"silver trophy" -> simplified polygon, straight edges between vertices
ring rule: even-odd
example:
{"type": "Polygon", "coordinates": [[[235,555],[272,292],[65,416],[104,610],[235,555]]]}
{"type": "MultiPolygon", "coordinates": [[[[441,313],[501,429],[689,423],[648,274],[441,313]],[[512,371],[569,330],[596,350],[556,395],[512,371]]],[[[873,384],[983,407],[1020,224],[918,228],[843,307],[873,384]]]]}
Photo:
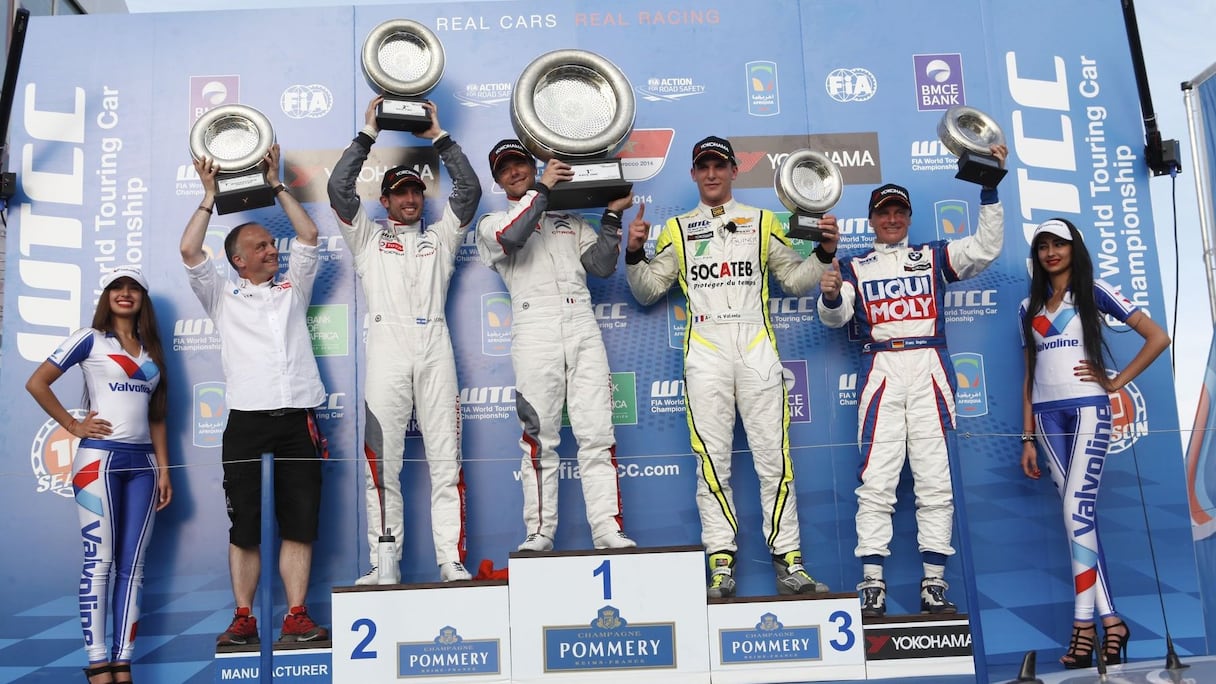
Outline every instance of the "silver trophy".
{"type": "Polygon", "coordinates": [[[364,73],[370,85],[383,94],[384,100],[377,106],[376,119],[379,129],[418,132],[427,130],[431,124],[430,116],[422,105],[426,101],[423,95],[431,90],[441,79],[445,66],[444,50],[440,41],[430,29],[416,21],[403,19],[385,21],[373,28],[363,43],[361,59],[364,73]]]}
{"type": "Polygon", "coordinates": [[[548,207],[554,209],[601,207],[632,192],[632,183],[625,180],[620,159],[612,157],[625,145],[633,126],[636,110],[633,90],[627,78],[615,64],[597,54],[568,48],[543,54],[525,68],[515,84],[511,104],[512,124],[519,139],[534,156],[545,162],[555,158],[570,164],[575,174],[572,180],[557,183],[549,194],[548,207]]]}
{"type": "Polygon", "coordinates": [[[981,111],[972,107],[960,105],[946,109],[937,127],[938,136],[947,149],[958,157],[958,170],[956,178],[988,187],[996,187],[1006,173],[1006,169],[1002,168],[998,159],[990,154],[991,145],[1005,145],[1005,140],[1001,128],[993,118],[981,111]]]}
{"type": "Polygon", "coordinates": [[[776,170],[774,178],[774,188],[782,204],[791,212],[788,233],[789,237],[817,242],[823,239],[819,221],[839,200],[842,194],[844,183],[841,169],[823,153],[806,149],[802,149],[789,154],[776,170]]]}
{"type": "Polygon", "coordinates": [[[192,126],[189,137],[191,154],[195,160],[212,158],[221,170],[216,176],[216,190],[215,207],[220,215],[274,205],[274,192],[266,180],[263,159],[275,141],[273,128],[268,118],[258,110],[245,105],[234,104],[221,106],[207,111],[192,126]]]}

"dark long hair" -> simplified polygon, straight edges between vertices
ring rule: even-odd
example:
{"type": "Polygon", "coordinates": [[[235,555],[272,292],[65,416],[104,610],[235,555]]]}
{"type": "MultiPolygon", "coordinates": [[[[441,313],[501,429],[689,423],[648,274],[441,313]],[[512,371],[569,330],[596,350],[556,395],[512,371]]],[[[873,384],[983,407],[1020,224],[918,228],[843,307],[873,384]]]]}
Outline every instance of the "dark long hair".
{"type": "MultiPolygon", "coordinates": [[[[155,310],[148,292],[141,287],[143,294],[141,307],[135,322],[135,333],[151,359],[157,364],[160,375],[160,380],[150,398],[148,417],[150,422],[159,422],[165,420],[167,413],[168,380],[163,348],[159,335],[155,310]]],[[[112,283],[100,297],[92,322],[92,327],[103,332],[114,333],[113,317],[108,294],[113,285],[112,283]]]]}
{"type": "MultiPolygon", "coordinates": [[[[1106,376],[1108,350],[1102,335],[1104,320],[1098,309],[1094,295],[1094,280],[1092,259],[1079,231],[1072,223],[1062,218],[1054,218],[1066,225],[1071,235],[1071,256],[1068,285],[1072,295],[1073,303],[1081,322],[1085,357],[1102,377],[1106,376]]],[[[1033,317],[1044,309],[1050,294],[1050,278],[1038,259],[1037,252],[1038,239],[1030,245],[1030,259],[1032,264],[1031,281],[1027,311],[1022,323],[1028,358],[1027,391],[1033,388],[1037,356],[1032,327],[1033,317]]],[[[1045,238],[1053,237],[1048,233],[1045,238]]]]}

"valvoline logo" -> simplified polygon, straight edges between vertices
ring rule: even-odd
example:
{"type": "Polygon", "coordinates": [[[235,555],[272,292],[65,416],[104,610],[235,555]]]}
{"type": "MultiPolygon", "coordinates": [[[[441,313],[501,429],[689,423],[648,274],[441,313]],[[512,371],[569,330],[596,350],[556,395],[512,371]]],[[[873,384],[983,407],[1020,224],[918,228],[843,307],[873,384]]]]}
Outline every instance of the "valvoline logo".
{"type": "MultiPolygon", "coordinates": [[[[58,424],[55,420],[51,419],[40,426],[31,444],[31,469],[36,477],[36,492],[51,492],[67,498],[73,497],[72,478],[72,464],[80,440],[58,424]]],[[[81,409],[70,409],[69,413],[75,420],[82,420],[88,413],[81,409]]]]}
{"type": "Polygon", "coordinates": [[[1042,314],[1036,315],[1032,321],[1032,328],[1043,338],[1049,338],[1061,335],[1075,316],[1077,312],[1073,308],[1063,308],[1056,313],[1054,318],[1046,314],[1042,314]]]}
{"type": "Polygon", "coordinates": [[[862,282],[862,288],[866,314],[871,325],[912,320],[931,320],[937,317],[936,303],[933,296],[932,275],[918,275],[895,278],[872,280],[862,282]]]}
{"type": "Polygon", "coordinates": [[[155,379],[159,374],[159,369],[153,361],[149,360],[140,364],[126,355],[113,354],[108,357],[115,362],[126,374],[130,379],[149,382],[155,379]]]}

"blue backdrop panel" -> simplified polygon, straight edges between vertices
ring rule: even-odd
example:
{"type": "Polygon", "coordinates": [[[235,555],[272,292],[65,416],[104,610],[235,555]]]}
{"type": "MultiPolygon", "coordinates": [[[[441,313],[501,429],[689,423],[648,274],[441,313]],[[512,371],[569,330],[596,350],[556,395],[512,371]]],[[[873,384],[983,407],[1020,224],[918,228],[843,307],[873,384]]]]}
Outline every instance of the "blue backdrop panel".
{"type": "MultiPolygon", "coordinates": [[[[175,501],[158,520],[149,563],[137,659],[159,681],[209,681],[211,645],[231,613],[218,442],[225,415],[218,340],[186,283],[177,250],[180,231],[203,191],[189,163],[185,134],[200,112],[235,101],[268,113],[284,151],[284,178],[320,225],[323,264],[313,303],[314,344],[328,392],[321,425],[330,439],[323,527],[313,566],[312,611],[328,622],[327,589],[367,570],[361,465],[364,304],[323,188],[335,161],[359,127],[372,94],[357,61],[367,31],[383,20],[408,16],[432,28],[445,46],[447,69],[432,97],[445,127],[469,154],[485,188],[481,211],[501,210],[507,201],[490,176],[484,154],[497,139],[513,136],[508,113],[512,83],[527,63],[548,50],[573,47],[599,52],[623,68],[637,94],[636,132],[622,155],[648,219],[657,224],[698,201],[687,171],[691,144],[710,133],[732,138],[739,160],[736,199],[777,210],[772,174],[784,154],[805,146],[828,152],[843,168],[847,187],[839,207],[843,250],[861,250],[871,241],[864,210],[870,188],[890,180],[911,189],[915,241],[969,235],[978,217],[978,189],[953,179],[954,161],[935,139],[936,122],[949,104],[972,104],[996,116],[1010,140],[1010,172],[1000,189],[1006,216],[1006,250],[987,273],[950,289],[947,329],[960,385],[959,444],[981,603],[992,661],[1010,661],[1028,649],[1061,650],[1071,619],[1072,592],[1059,500],[1047,481],[1031,482],[1019,473],[1022,368],[1015,311],[1025,292],[1029,226],[1059,214],[1081,226],[1101,274],[1156,318],[1163,313],[1152,234],[1136,96],[1118,7],[1104,1],[999,3],[984,0],[692,2],[671,6],[623,2],[468,2],[328,9],[34,19],[14,111],[12,159],[20,181],[8,228],[8,273],[0,425],[15,455],[0,482],[8,544],[33,553],[5,553],[0,576],[24,590],[0,596],[0,678],[48,681],[83,663],[74,593],[78,563],[74,505],[63,487],[73,445],[22,391],[26,377],[58,342],[90,317],[102,269],[128,260],[144,263],[170,354],[175,501]],[[95,57],[68,61],[65,44],[95,57]]],[[[1162,361],[1118,396],[1119,432],[1108,467],[1100,514],[1116,599],[1144,656],[1158,649],[1162,625],[1145,521],[1147,514],[1173,637],[1185,653],[1206,651],[1187,512],[1171,380],[1162,361]]],[[[629,293],[622,269],[589,283],[612,366],[626,530],[643,545],[696,544],[695,473],[682,403],[681,298],[641,308],[629,293]]],[[[804,551],[812,572],[837,590],[850,590],[860,574],[855,557],[857,349],[847,334],[816,323],[813,298],[775,292],[770,305],[791,393],[793,454],[804,551]]],[[[479,262],[471,237],[461,251],[448,306],[461,390],[470,567],[485,559],[500,567],[522,536],[518,435],[509,351],[510,308],[500,278],[479,262]]],[[[762,538],[756,478],[741,428],[733,478],[741,518],[739,587],[748,596],[772,592],[771,566],[762,538]]],[[[404,581],[435,580],[423,445],[415,433],[406,443],[404,581]]],[[[385,131],[374,148],[359,188],[372,215],[381,217],[377,180],[393,163],[414,163],[433,182],[427,216],[435,217],[451,185],[425,140],[385,131]]],[[[903,483],[888,573],[893,610],[915,609],[919,576],[910,482],[903,483]]],[[[564,430],[559,549],[589,546],[572,434],[564,430]]],[[[206,245],[219,252],[227,229],[250,218],[267,223],[285,261],[293,233],[277,208],[215,218],[206,245]]],[[[1128,361],[1140,338],[1118,327],[1108,337],[1118,363],[1128,361]]],[[[55,388],[67,403],[80,395],[78,374],[70,373],[55,388]]]]}

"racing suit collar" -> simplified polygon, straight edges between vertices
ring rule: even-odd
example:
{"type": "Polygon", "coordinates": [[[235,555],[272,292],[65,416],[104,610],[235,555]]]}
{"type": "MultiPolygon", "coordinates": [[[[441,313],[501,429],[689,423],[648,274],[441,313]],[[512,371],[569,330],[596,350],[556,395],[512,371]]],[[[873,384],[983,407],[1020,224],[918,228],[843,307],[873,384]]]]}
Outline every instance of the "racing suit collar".
{"type": "Polygon", "coordinates": [[[882,243],[875,241],[873,246],[874,250],[880,253],[889,253],[908,248],[909,241],[907,235],[903,239],[895,243],[882,243]]]}
{"type": "Polygon", "coordinates": [[[423,221],[420,219],[414,223],[408,224],[398,222],[391,218],[385,218],[385,224],[391,233],[395,235],[412,232],[419,233],[423,231],[423,221]]]}
{"type": "Polygon", "coordinates": [[[732,198],[725,203],[719,206],[709,206],[702,202],[698,203],[697,211],[705,216],[712,218],[723,218],[729,213],[735,210],[736,204],[735,200],[732,198]]]}

